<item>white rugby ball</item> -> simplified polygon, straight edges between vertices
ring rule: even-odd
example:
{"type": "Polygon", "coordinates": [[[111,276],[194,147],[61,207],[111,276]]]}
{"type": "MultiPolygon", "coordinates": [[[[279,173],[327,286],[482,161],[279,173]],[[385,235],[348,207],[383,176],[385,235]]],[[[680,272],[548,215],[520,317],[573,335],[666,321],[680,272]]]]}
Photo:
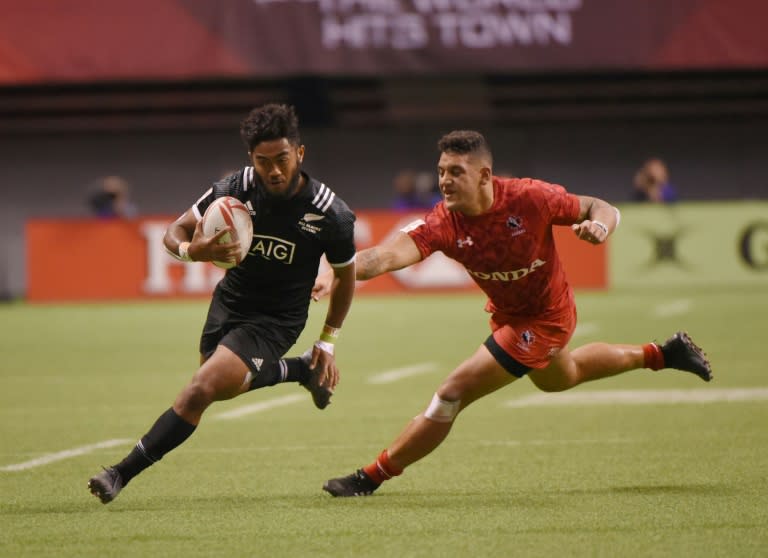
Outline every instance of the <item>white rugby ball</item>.
{"type": "Polygon", "coordinates": [[[240,242],[240,253],[234,262],[216,261],[211,262],[220,268],[228,269],[237,265],[248,255],[253,237],[253,226],[249,210],[243,203],[234,197],[226,196],[215,199],[206,210],[202,220],[203,233],[208,237],[213,236],[225,227],[230,227],[230,231],[222,236],[219,243],[240,242]]]}

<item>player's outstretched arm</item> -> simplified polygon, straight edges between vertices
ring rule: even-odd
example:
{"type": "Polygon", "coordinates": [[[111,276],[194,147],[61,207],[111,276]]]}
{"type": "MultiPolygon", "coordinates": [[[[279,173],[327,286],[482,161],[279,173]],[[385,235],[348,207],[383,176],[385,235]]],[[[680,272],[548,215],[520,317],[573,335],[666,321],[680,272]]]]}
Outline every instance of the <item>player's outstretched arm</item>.
{"type": "Polygon", "coordinates": [[[610,234],[616,229],[620,218],[620,214],[618,209],[610,204],[598,198],[587,196],[579,196],[580,208],[579,223],[572,225],[572,228],[576,235],[581,239],[594,244],[599,244],[605,242],[610,234]]]}
{"type": "MultiPolygon", "coordinates": [[[[398,270],[418,262],[423,258],[413,240],[406,233],[398,232],[393,238],[376,246],[357,252],[355,266],[357,280],[367,280],[387,272],[398,270]]],[[[312,290],[312,299],[316,301],[330,293],[335,280],[334,271],[330,270],[319,275],[312,290]]]]}
{"type": "Polygon", "coordinates": [[[356,279],[361,280],[368,280],[385,273],[402,269],[420,261],[422,257],[415,243],[409,235],[399,231],[396,235],[376,246],[358,252],[356,260],[356,279]]]}

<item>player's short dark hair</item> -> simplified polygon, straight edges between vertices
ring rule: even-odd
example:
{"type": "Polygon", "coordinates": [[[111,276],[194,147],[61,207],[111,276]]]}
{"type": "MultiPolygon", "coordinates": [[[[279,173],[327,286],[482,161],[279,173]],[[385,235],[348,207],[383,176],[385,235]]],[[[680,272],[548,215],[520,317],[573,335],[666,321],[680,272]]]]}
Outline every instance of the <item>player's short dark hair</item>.
{"type": "Polygon", "coordinates": [[[489,144],[481,133],[471,130],[456,130],[442,136],[437,145],[440,152],[450,152],[460,154],[473,154],[487,157],[492,163],[492,153],[489,144]]]}
{"type": "Polygon", "coordinates": [[[293,106],[283,104],[271,103],[253,109],[241,123],[240,128],[240,135],[250,153],[256,145],[262,142],[286,138],[292,146],[301,144],[299,129],[298,117],[293,106]]]}

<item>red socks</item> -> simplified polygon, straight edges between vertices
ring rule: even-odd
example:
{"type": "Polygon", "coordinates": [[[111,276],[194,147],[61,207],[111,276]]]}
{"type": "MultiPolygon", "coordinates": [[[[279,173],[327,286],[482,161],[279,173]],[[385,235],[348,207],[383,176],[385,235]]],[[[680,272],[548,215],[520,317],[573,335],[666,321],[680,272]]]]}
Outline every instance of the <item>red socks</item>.
{"type": "Polygon", "coordinates": [[[404,471],[395,467],[390,461],[387,449],[384,449],[373,463],[363,468],[363,472],[375,482],[379,484],[393,477],[401,474],[404,471]]]}
{"type": "Polygon", "coordinates": [[[665,363],[663,354],[660,347],[654,343],[649,343],[642,346],[644,357],[644,367],[654,370],[665,368],[665,363]]]}

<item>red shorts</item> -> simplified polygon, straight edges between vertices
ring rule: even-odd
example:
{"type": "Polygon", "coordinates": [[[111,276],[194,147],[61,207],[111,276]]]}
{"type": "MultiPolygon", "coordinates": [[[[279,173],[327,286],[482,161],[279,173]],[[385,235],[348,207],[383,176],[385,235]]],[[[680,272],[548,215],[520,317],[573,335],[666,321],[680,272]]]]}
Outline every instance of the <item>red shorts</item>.
{"type": "Polygon", "coordinates": [[[511,316],[498,313],[493,314],[490,320],[490,325],[494,339],[501,349],[518,362],[531,368],[537,369],[546,367],[554,356],[562,349],[566,347],[575,330],[577,319],[575,306],[571,306],[568,310],[554,317],[549,316],[545,320],[527,316],[511,316]]]}

